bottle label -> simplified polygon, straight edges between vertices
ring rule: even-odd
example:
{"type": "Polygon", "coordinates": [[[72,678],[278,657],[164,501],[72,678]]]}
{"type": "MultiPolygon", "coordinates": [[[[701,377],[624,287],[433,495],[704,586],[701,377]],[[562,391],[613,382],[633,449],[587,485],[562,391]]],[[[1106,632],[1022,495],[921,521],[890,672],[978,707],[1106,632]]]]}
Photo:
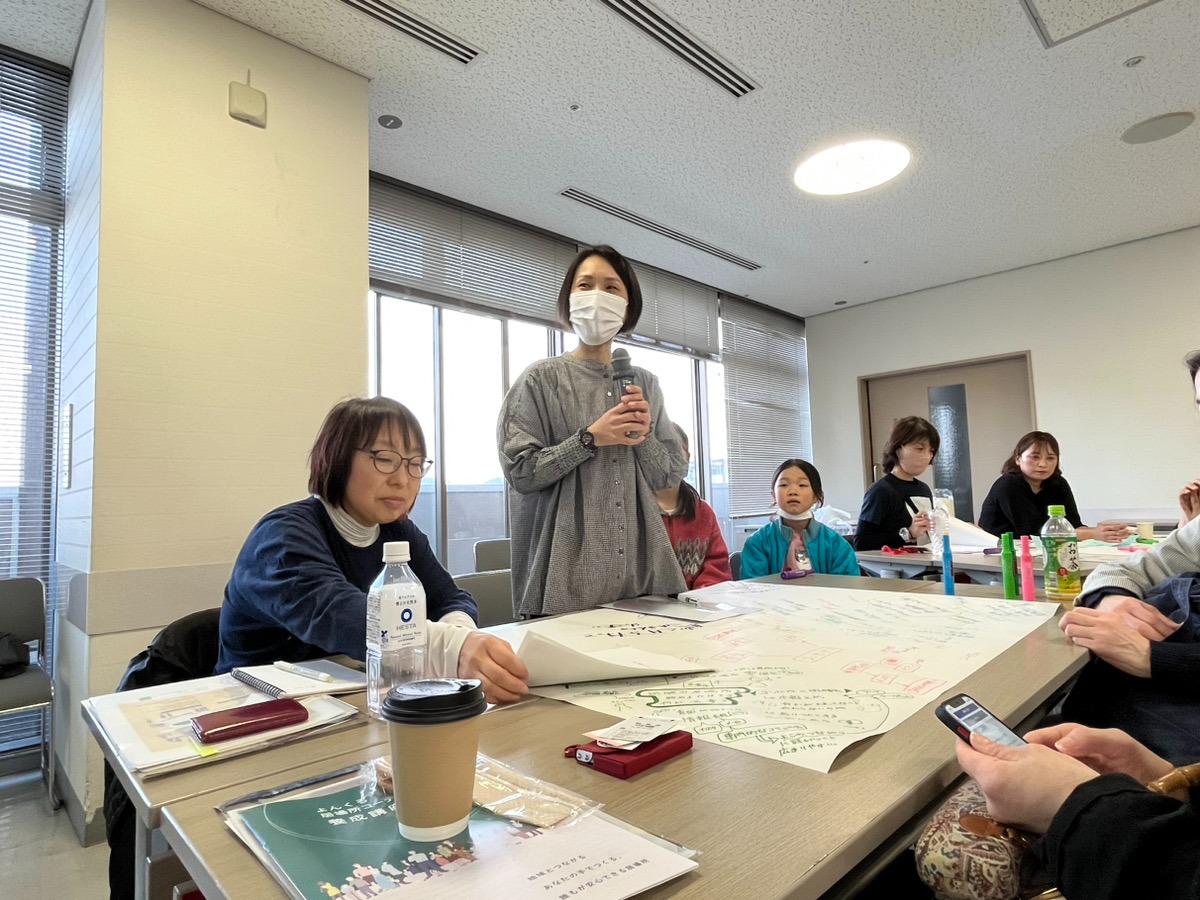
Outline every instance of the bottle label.
{"type": "Polygon", "coordinates": [[[381,587],[381,607],[387,614],[381,623],[380,635],[381,651],[385,651],[425,646],[425,599],[424,592],[420,585],[409,582],[399,582],[381,587]]]}
{"type": "Polygon", "coordinates": [[[1078,543],[1076,537],[1067,536],[1063,537],[1042,537],[1045,563],[1045,589],[1048,596],[1073,597],[1081,592],[1082,582],[1078,551],[1078,543]]]}
{"type": "Polygon", "coordinates": [[[394,604],[385,601],[385,593],[388,587],[372,587],[368,594],[367,605],[366,644],[369,651],[380,653],[386,647],[386,639],[394,630],[394,604]]]}

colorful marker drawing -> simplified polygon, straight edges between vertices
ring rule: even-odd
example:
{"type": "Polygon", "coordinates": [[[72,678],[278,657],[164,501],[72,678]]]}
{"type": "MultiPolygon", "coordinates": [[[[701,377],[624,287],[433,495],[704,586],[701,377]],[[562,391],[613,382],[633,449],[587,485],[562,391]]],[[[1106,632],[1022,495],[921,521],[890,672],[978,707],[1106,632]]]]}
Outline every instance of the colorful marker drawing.
{"type": "Polygon", "coordinates": [[[537,622],[530,626],[570,646],[594,650],[602,635],[605,647],[631,646],[712,666],[717,672],[535,689],[538,693],[622,717],[644,711],[667,710],[699,739],[827,772],[841,751],[858,740],[888,731],[1046,621],[1056,611],[1053,604],[974,599],[968,604],[950,597],[808,587],[756,596],[760,610],[719,622],[659,624],[666,620],[630,613],[620,619],[610,610],[595,610],[537,622]]]}

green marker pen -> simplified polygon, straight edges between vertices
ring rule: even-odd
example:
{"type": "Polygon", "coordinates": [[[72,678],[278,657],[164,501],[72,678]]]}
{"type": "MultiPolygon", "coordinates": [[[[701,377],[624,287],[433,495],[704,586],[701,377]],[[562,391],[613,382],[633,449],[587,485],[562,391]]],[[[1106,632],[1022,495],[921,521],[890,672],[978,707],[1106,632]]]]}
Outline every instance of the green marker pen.
{"type": "Polygon", "coordinates": [[[1017,589],[1015,573],[1015,559],[1013,533],[1009,532],[1002,535],[1001,542],[1001,556],[1003,584],[1005,599],[1017,599],[1017,589]]]}

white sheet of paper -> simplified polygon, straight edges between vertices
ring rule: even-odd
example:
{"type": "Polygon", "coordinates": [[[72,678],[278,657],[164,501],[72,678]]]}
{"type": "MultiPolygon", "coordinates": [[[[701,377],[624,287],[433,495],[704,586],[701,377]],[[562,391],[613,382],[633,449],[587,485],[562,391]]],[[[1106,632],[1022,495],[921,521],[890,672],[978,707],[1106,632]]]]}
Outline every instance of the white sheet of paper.
{"type": "Polygon", "coordinates": [[[591,652],[571,648],[527,626],[517,652],[529,671],[527,682],[530,686],[569,684],[616,679],[626,679],[657,675],[695,673],[713,670],[711,665],[683,661],[673,656],[628,646],[600,648],[591,652]]]}
{"type": "Polygon", "coordinates": [[[950,518],[950,529],[952,552],[991,548],[999,546],[999,538],[973,524],[957,518],[950,518]]]}
{"type": "Polygon", "coordinates": [[[683,601],[652,597],[639,597],[599,604],[602,607],[620,611],[640,613],[697,622],[715,621],[744,614],[748,609],[723,603],[712,606],[700,606],[683,601]]]}
{"type": "Polygon", "coordinates": [[[454,878],[431,878],[384,892],[381,897],[418,897],[424,900],[456,900],[460,898],[499,895],[516,900],[541,900],[558,897],[565,893],[590,900],[623,900],[695,869],[697,862],[645,839],[597,815],[589,815],[571,824],[546,830],[535,839],[524,841],[512,855],[513,877],[501,879],[504,888],[498,892],[496,870],[481,865],[464,867],[454,873],[454,878]]]}

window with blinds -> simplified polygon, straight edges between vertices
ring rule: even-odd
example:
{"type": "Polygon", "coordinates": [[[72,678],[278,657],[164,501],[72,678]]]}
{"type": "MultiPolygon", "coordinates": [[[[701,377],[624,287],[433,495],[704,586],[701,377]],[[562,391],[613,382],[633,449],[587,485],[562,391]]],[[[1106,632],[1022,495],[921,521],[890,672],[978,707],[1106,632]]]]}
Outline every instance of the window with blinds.
{"type": "MultiPolygon", "coordinates": [[[[556,327],[556,302],[565,272],[581,245],[373,177],[370,187],[370,272],[373,288],[384,292],[422,294],[429,299],[447,299],[468,308],[556,327]]],[[[643,313],[632,335],[642,342],[684,351],[699,358],[716,359],[719,353],[717,290],[638,262],[634,267],[643,293],[643,313]]]]}
{"type": "MultiPolygon", "coordinates": [[[[65,195],[65,152],[68,74],[0,47],[0,424],[0,578],[34,575],[49,585],[54,548],[55,439],[59,304],[65,195]]],[[[0,718],[0,747],[11,746],[37,734],[38,716],[19,715],[0,718]]]]}
{"type": "Polygon", "coordinates": [[[812,460],[807,363],[804,321],[742,301],[723,297],[721,305],[721,352],[724,369],[728,446],[730,513],[731,517],[759,515],[771,510],[771,477],[776,467],[785,459],[795,457],[812,460]]]}

